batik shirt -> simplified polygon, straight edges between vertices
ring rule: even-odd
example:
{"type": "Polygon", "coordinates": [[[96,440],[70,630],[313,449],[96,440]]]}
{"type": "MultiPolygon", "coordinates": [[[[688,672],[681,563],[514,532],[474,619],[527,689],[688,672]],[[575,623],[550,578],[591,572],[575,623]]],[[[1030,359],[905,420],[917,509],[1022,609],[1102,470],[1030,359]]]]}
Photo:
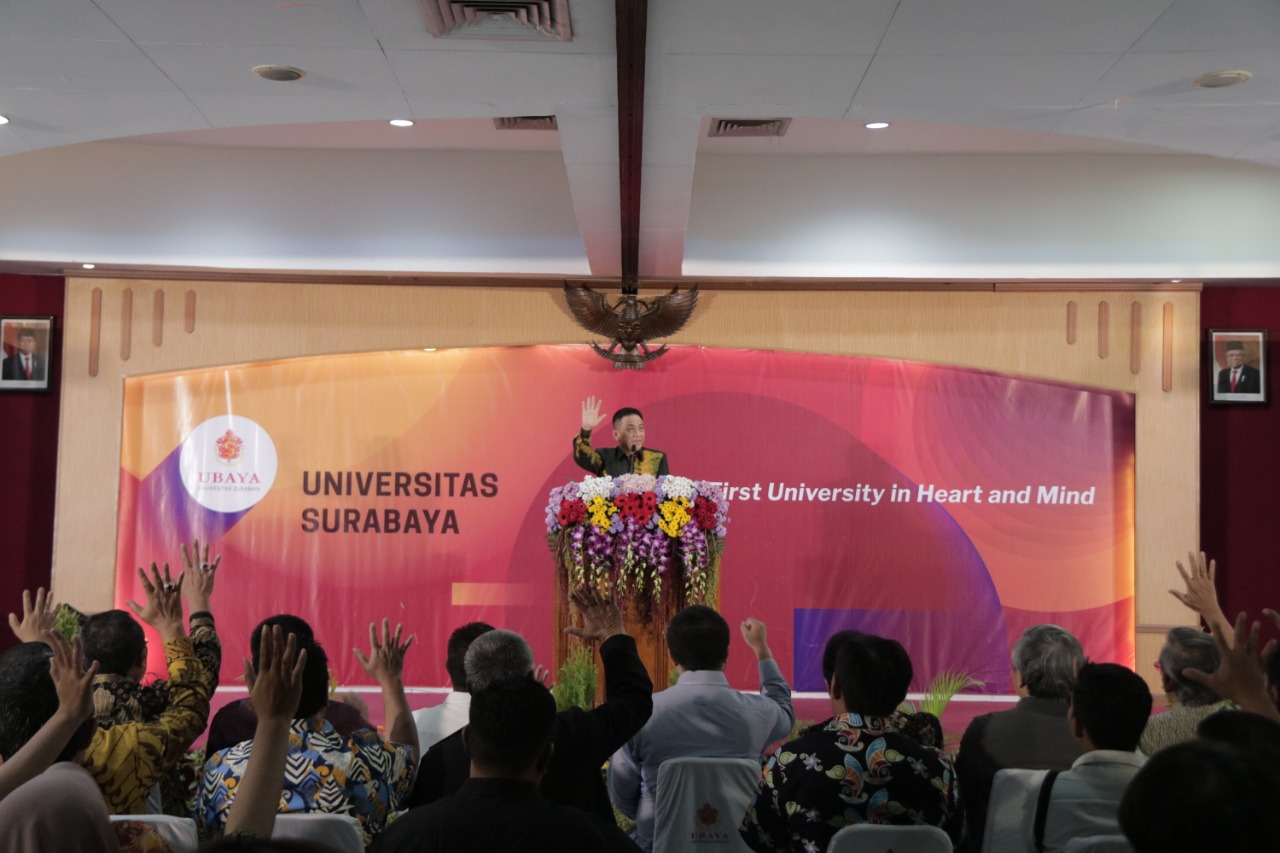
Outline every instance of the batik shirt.
{"type": "MultiPolygon", "coordinates": [[[[388,815],[401,808],[411,791],[416,768],[410,746],[383,741],[376,731],[363,728],[343,737],[328,721],[321,724],[310,718],[292,722],[283,788],[278,809],[280,813],[320,812],[352,815],[360,820],[367,845],[386,823],[388,815]]],[[[206,764],[196,806],[197,820],[215,832],[221,833],[237,789],[245,773],[252,750],[251,740],[215,753],[206,764]]]]}
{"type": "Polygon", "coordinates": [[[585,470],[596,475],[615,477],[630,473],[664,476],[669,474],[669,464],[665,452],[644,446],[633,460],[618,447],[610,447],[597,450],[592,448],[591,433],[587,431],[580,431],[573,439],[573,457],[576,464],[585,470]]]}
{"type": "Polygon", "coordinates": [[[939,826],[956,842],[960,837],[963,821],[951,759],[935,748],[924,746],[895,727],[901,719],[844,714],[805,730],[798,739],[781,745],[767,760],[754,802],[740,827],[743,839],[754,851],[779,850],[813,853],[825,851],[833,834],[843,826],[860,823],[939,826]]]}

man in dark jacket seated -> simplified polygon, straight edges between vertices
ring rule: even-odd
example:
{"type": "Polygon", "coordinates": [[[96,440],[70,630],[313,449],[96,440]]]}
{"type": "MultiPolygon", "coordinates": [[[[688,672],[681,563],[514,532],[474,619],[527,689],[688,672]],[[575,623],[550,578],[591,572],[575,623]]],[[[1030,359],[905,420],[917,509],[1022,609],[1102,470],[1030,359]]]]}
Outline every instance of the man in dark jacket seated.
{"type": "MultiPolygon", "coordinates": [[[[580,638],[600,642],[599,652],[604,668],[606,702],[589,711],[572,707],[556,715],[553,739],[554,750],[539,790],[546,799],[587,810],[612,822],[614,818],[600,768],[609,757],[640,730],[652,713],[652,683],[637,653],[634,639],[625,634],[619,609],[592,591],[582,590],[571,595],[582,616],[583,626],[567,629],[580,638]]],[[[476,639],[468,650],[464,666],[473,695],[501,677],[531,676],[535,668],[532,653],[525,639],[510,631],[493,630],[476,639]]],[[[409,802],[410,807],[425,805],[456,793],[470,776],[471,762],[460,731],[434,745],[421,760],[416,786],[409,802]]]]}

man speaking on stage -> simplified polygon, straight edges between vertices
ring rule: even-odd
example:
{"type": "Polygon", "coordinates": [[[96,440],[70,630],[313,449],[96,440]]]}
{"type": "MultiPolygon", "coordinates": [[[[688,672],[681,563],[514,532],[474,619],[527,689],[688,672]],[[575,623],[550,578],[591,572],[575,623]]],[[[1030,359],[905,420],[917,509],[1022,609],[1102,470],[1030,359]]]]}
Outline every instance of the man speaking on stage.
{"type": "Polygon", "coordinates": [[[581,468],[598,476],[606,475],[615,477],[630,473],[650,474],[660,476],[669,474],[667,455],[661,451],[644,447],[645,435],[643,416],[638,409],[627,407],[617,410],[612,417],[613,436],[617,446],[596,450],[592,448],[591,437],[593,430],[607,418],[600,413],[602,402],[594,397],[588,397],[582,404],[581,431],[573,440],[573,459],[581,468]]]}

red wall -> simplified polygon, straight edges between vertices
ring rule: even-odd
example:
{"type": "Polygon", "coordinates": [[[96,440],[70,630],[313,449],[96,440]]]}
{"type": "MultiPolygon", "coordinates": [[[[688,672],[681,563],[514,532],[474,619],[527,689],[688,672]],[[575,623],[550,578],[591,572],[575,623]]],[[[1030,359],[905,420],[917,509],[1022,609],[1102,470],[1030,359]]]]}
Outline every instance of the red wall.
{"type": "MultiPolygon", "coordinates": [[[[1259,287],[1209,287],[1202,293],[1201,320],[1204,329],[1266,329],[1268,333],[1266,381],[1271,402],[1267,405],[1203,406],[1201,424],[1201,524],[1203,549],[1218,560],[1219,588],[1226,614],[1232,619],[1242,609],[1260,618],[1263,606],[1280,610],[1280,474],[1280,386],[1275,373],[1280,366],[1280,341],[1274,334],[1280,327],[1280,286],[1259,287]]],[[[1207,358],[1207,333],[1202,336],[1202,384],[1207,401],[1211,367],[1207,358]]]]}
{"type": "Polygon", "coordinates": [[[50,350],[53,355],[50,393],[8,392],[0,394],[0,445],[4,448],[0,463],[0,480],[5,498],[0,499],[0,612],[0,650],[15,642],[5,620],[7,613],[20,610],[22,589],[49,585],[52,557],[58,432],[59,420],[64,280],[60,277],[0,274],[0,314],[35,314],[56,316],[50,350]]]}

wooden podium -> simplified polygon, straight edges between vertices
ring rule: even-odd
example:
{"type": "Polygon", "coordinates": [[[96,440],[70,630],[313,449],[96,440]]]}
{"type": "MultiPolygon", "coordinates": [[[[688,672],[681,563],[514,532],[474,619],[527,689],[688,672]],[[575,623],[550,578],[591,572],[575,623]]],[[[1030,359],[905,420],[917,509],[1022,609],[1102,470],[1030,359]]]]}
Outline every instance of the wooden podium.
{"type": "MultiPolygon", "coordinates": [[[[680,503],[685,512],[675,517],[689,519],[682,527],[660,526],[663,531],[675,530],[679,536],[658,535],[654,524],[647,525],[645,547],[635,547],[629,537],[605,534],[602,524],[593,531],[589,512],[582,514],[585,505],[576,507],[576,512],[561,513],[561,519],[575,519],[566,524],[552,523],[549,538],[555,566],[554,672],[558,674],[572,648],[584,642],[565,633],[566,627],[582,624],[569,599],[569,592],[583,584],[594,584],[603,595],[616,597],[627,633],[635,639],[638,653],[657,691],[667,688],[673,666],[669,657],[665,634],[671,616],[694,602],[718,608],[723,534],[727,506],[717,485],[680,479],[683,487],[694,486],[693,497],[680,503]],[[659,594],[630,594],[636,571],[650,571],[652,564],[636,553],[664,562],[665,570],[659,594]],[[686,536],[695,537],[696,553],[705,555],[705,562],[696,568],[705,579],[692,590],[685,563],[686,536]],[[591,549],[583,546],[584,535],[595,535],[591,549]],[[576,566],[571,541],[576,537],[578,557],[576,566]]],[[[552,491],[548,519],[554,516],[561,506],[577,500],[572,484],[552,491]],[[564,498],[566,491],[575,498],[564,498]]],[[[617,515],[614,499],[627,508],[627,494],[593,502],[597,520],[617,515]]],[[[650,501],[669,522],[673,511],[661,497],[661,485],[654,480],[659,497],[650,501]]],[[[603,700],[604,678],[597,658],[597,703],[603,700]]],[[[632,538],[638,528],[631,527],[632,538]]]]}

